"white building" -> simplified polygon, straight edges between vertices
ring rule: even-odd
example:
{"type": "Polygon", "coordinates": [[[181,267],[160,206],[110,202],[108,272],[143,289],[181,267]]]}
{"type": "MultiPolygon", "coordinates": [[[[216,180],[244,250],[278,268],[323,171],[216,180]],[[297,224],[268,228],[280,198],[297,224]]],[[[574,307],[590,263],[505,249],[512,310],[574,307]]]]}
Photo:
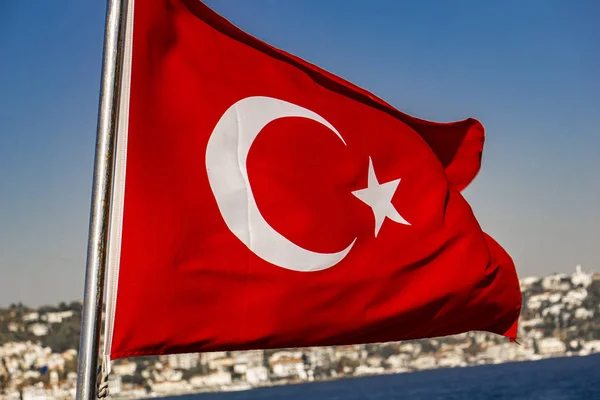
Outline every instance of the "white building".
{"type": "Polygon", "coordinates": [[[582,352],[586,354],[595,353],[600,353],[600,340],[593,340],[583,344],[582,348],[582,352]]]}
{"type": "Polygon", "coordinates": [[[234,359],[231,357],[225,356],[227,357],[224,357],[212,359],[208,362],[209,369],[214,370],[227,370],[234,365],[234,359]]]}
{"type": "Polygon", "coordinates": [[[232,354],[235,364],[244,364],[248,367],[261,366],[264,362],[264,352],[261,350],[253,350],[251,351],[235,352],[232,354]]]}
{"type": "Polygon", "coordinates": [[[384,368],[382,367],[375,367],[363,365],[359,365],[354,371],[354,375],[358,376],[365,375],[372,375],[381,374],[385,372],[384,368]]]}
{"type": "Polygon", "coordinates": [[[76,359],[78,354],[77,350],[73,349],[69,349],[62,353],[62,357],[66,360],[72,360],[76,359]]]}
{"type": "Polygon", "coordinates": [[[460,367],[465,366],[467,365],[463,358],[460,354],[454,354],[448,353],[438,361],[438,366],[441,367],[460,367]]]}
{"type": "Polygon", "coordinates": [[[552,338],[546,338],[540,339],[537,343],[539,353],[543,355],[557,355],[564,354],[566,350],[566,344],[562,341],[560,339],[551,337],[552,338]]]}
{"type": "Polygon", "coordinates": [[[537,317],[531,319],[522,321],[519,322],[519,326],[523,328],[528,328],[537,326],[543,324],[544,321],[543,318],[537,317]]]}
{"type": "Polygon", "coordinates": [[[526,277],[520,280],[520,287],[522,292],[531,288],[539,283],[540,283],[541,279],[540,277],[534,276],[529,276],[531,277],[526,277]]]}
{"type": "Polygon", "coordinates": [[[551,293],[548,298],[549,302],[554,304],[560,302],[560,301],[562,297],[562,293],[558,292],[554,292],[556,293],[551,293]]]}
{"type": "Polygon", "coordinates": [[[115,374],[123,376],[130,376],[135,374],[137,367],[137,365],[133,362],[128,361],[124,361],[122,362],[116,365],[116,363],[112,365],[112,370],[115,374]]]}
{"type": "Polygon", "coordinates": [[[571,279],[572,284],[577,287],[578,286],[584,287],[585,288],[589,286],[592,282],[592,278],[593,278],[592,274],[590,274],[583,272],[581,264],[576,266],[576,271],[572,274],[571,279]]]}
{"type": "Polygon", "coordinates": [[[549,314],[555,316],[561,315],[560,314],[564,307],[564,304],[560,303],[559,304],[555,304],[551,306],[546,308],[542,311],[542,315],[545,316],[549,314]]]}
{"type": "Polygon", "coordinates": [[[408,342],[410,343],[404,343],[400,345],[399,349],[401,352],[416,355],[420,354],[422,348],[421,344],[417,343],[412,343],[408,342]]]}
{"type": "Polygon", "coordinates": [[[200,363],[204,365],[208,365],[210,361],[217,359],[223,358],[227,357],[227,352],[223,351],[219,351],[221,352],[212,352],[200,353],[200,363]]]}
{"type": "Polygon", "coordinates": [[[334,348],[330,347],[314,347],[316,348],[311,348],[308,354],[309,361],[312,367],[317,367],[326,365],[330,365],[335,358],[335,352],[334,348]]]}
{"type": "Polygon", "coordinates": [[[172,368],[177,369],[181,369],[185,370],[194,368],[198,366],[200,362],[200,355],[197,353],[188,353],[184,354],[173,354],[165,356],[162,360],[168,364],[172,368]],[[166,358],[166,360],[163,359],[166,358]]]}
{"type": "Polygon", "coordinates": [[[532,329],[526,334],[527,337],[532,339],[539,340],[543,338],[544,337],[544,333],[542,329],[536,328],[532,329]]]}
{"type": "Polygon", "coordinates": [[[539,310],[545,302],[548,302],[548,297],[549,297],[548,293],[544,293],[540,294],[531,296],[527,299],[527,308],[531,310],[539,310]]]}
{"type": "Polygon", "coordinates": [[[362,355],[362,346],[356,345],[346,345],[344,346],[336,346],[335,351],[335,356],[337,359],[346,358],[352,360],[359,360],[362,355]]]}
{"type": "Polygon", "coordinates": [[[383,362],[383,358],[379,356],[371,356],[366,359],[366,363],[369,367],[373,367],[376,368],[381,367],[383,362]]]}
{"type": "Polygon", "coordinates": [[[436,360],[434,356],[428,355],[426,356],[422,356],[415,358],[411,364],[413,368],[420,370],[428,369],[432,369],[436,367],[436,360]]]}
{"type": "Polygon", "coordinates": [[[40,323],[34,323],[28,327],[28,331],[35,335],[36,336],[42,336],[47,335],[49,330],[48,326],[40,323]]]}
{"type": "Polygon", "coordinates": [[[63,311],[61,312],[49,312],[45,314],[42,318],[44,320],[50,323],[60,323],[65,319],[69,318],[73,316],[73,311],[63,311]]]}
{"type": "Polygon", "coordinates": [[[272,376],[279,378],[294,378],[307,379],[307,376],[302,356],[302,352],[296,351],[295,352],[289,351],[279,351],[271,356],[270,361],[271,368],[273,372],[272,376]]]}
{"type": "Polygon", "coordinates": [[[23,389],[22,396],[22,400],[47,400],[53,398],[51,391],[46,390],[42,387],[29,386],[23,389]]]}
{"type": "MultiPolygon", "coordinates": [[[[28,370],[23,373],[23,378],[26,379],[38,379],[41,375],[42,374],[38,371],[32,370],[28,370]]],[[[0,372],[0,376],[2,375],[0,372]]]]}
{"type": "Polygon", "coordinates": [[[251,367],[246,370],[245,374],[246,378],[246,382],[252,385],[256,385],[268,381],[269,377],[268,371],[266,367],[262,366],[254,366],[256,367],[251,367]]]}
{"type": "Polygon", "coordinates": [[[570,289],[570,283],[571,279],[565,274],[555,274],[542,278],[542,286],[545,290],[550,291],[566,291],[570,289]]]}
{"type": "Polygon", "coordinates": [[[568,304],[572,306],[577,306],[581,305],[586,298],[588,294],[586,289],[582,287],[579,287],[568,292],[563,298],[563,302],[568,304]]]}
{"type": "Polygon", "coordinates": [[[187,381],[163,381],[165,382],[155,383],[151,387],[152,391],[158,394],[167,395],[180,394],[188,392],[191,390],[190,384],[187,383],[187,381]]]}
{"type": "Polygon", "coordinates": [[[39,314],[36,312],[29,312],[31,313],[24,314],[21,319],[22,319],[23,322],[28,322],[37,321],[39,318],[39,314]]]}
{"type": "Polygon", "coordinates": [[[197,375],[190,378],[190,384],[195,388],[199,388],[207,386],[222,386],[231,384],[232,380],[232,375],[228,372],[221,371],[206,375],[197,375]]]}
{"type": "Polygon", "coordinates": [[[575,310],[575,318],[580,319],[589,319],[593,317],[594,313],[593,311],[589,310],[585,309],[587,308],[580,307],[575,310]]]}
{"type": "Polygon", "coordinates": [[[394,370],[403,369],[407,367],[409,363],[410,358],[411,358],[409,354],[403,353],[395,355],[392,355],[387,358],[385,362],[390,368],[394,370]]]}
{"type": "Polygon", "coordinates": [[[110,374],[108,377],[108,387],[109,395],[112,396],[117,395],[117,394],[121,393],[122,387],[122,379],[120,375],[114,374],[110,374]]]}

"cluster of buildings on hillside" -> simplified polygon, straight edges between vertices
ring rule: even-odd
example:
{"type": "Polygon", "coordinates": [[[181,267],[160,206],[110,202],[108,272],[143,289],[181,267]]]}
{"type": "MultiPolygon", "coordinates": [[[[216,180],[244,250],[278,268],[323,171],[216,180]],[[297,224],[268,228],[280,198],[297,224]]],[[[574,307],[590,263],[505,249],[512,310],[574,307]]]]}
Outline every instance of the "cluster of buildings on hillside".
{"type": "MultiPolygon", "coordinates": [[[[223,352],[172,355],[123,360],[115,363],[108,381],[111,398],[135,398],[209,391],[243,390],[255,387],[376,374],[398,373],[437,368],[460,367],[563,356],[600,353],[600,274],[585,273],[578,267],[572,275],[556,274],[541,278],[533,277],[522,279],[523,306],[518,345],[498,336],[481,332],[474,332],[448,337],[407,342],[265,351],[223,352]]],[[[34,341],[0,343],[0,399],[17,399],[32,400],[73,398],[76,384],[76,351],[72,349],[58,353],[34,341]]],[[[53,316],[25,314],[20,321],[10,321],[10,329],[27,329],[36,336],[43,336],[55,325],[71,317],[66,311],[53,316]]]]}
{"type": "Polygon", "coordinates": [[[34,336],[41,337],[46,336],[49,332],[50,328],[54,325],[62,323],[62,321],[73,317],[75,311],[69,310],[59,311],[42,313],[34,311],[28,312],[23,315],[17,320],[7,321],[7,330],[14,333],[26,330],[34,336]]]}
{"type": "Polygon", "coordinates": [[[77,374],[75,370],[68,371],[66,365],[71,364],[74,368],[77,363],[77,351],[73,349],[60,353],[55,353],[48,347],[43,347],[37,343],[27,342],[22,343],[9,342],[0,347],[0,399],[26,399],[35,400],[65,398],[74,398],[74,390],[77,379],[77,374]]]}

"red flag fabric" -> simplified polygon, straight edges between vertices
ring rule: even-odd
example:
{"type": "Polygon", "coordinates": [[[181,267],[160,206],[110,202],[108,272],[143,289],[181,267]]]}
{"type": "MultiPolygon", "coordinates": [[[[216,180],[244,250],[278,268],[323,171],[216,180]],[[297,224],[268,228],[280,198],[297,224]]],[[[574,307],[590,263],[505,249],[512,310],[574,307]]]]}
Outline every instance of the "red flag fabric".
{"type": "Polygon", "coordinates": [[[128,18],[129,31],[124,84],[111,231],[108,303],[107,353],[111,358],[188,352],[296,347],[390,341],[447,335],[478,329],[515,338],[521,302],[519,286],[513,262],[506,252],[483,231],[460,192],[479,171],[484,138],[483,125],[473,119],[452,123],[428,122],[406,115],[368,92],[294,56],[270,46],[238,29],[198,1],[159,0],[150,2],[137,1],[128,18]]]}

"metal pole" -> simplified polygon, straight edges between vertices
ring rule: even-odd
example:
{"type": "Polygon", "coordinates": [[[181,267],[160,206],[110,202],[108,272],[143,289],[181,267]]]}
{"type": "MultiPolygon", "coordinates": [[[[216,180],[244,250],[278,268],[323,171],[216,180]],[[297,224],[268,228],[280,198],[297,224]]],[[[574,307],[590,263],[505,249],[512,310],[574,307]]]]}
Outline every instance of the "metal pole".
{"type": "Polygon", "coordinates": [[[126,10],[126,0],[107,0],[107,7],[100,95],[97,129],[92,196],[89,227],[84,298],[79,354],[77,393],[76,400],[90,400],[96,398],[96,379],[101,328],[106,255],[113,168],[113,161],[118,105],[120,88],[124,22],[126,10]]]}

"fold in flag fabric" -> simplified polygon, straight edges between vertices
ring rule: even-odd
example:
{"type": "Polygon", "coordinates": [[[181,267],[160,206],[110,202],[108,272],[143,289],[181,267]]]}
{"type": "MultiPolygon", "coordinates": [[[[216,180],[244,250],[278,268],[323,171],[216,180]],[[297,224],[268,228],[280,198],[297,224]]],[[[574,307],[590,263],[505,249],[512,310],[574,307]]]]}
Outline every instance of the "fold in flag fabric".
{"type": "Polygon", "coordinates": [[[113,359],[132,356],[195,352],[353,344],[423,338],[479,330],[515,338],[521,303],[519,284],[512,258],[491,238],[483,232],[461,192],[479,172],[484,139],[483,125],[473,119],[450,123],[429,122],[406,115],[370,93],[299,58],[271,46],[238,29],[197,0],[137,1],[128,4],[114,185],[109,236],[105,355],[113,359]]]}

